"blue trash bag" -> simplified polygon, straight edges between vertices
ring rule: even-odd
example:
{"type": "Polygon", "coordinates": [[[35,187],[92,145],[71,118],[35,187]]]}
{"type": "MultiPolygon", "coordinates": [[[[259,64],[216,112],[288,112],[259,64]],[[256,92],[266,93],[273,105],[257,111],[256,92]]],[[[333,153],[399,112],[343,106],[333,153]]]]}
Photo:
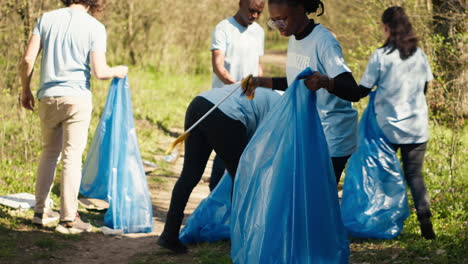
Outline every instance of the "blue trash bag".
{"type": "MultiPolygon", "coordinates": [[[[303,81],[296,79],[281,98],[274,110],[269,113],[261,124],[246,148],[241,158],[234,183],[231,223],[231,256],[234,263],[250,264],[267,263],[296,263],[301,264],[314,263],[348,263],[349,253],[349,242],[341,219],[335,178],[323,129],[316,108],[316,93],[307,89],[303,81]]],[[[297,77],[313,74],[309,67],[297,77]]]]}
{"type": "Polygon", "coordinates": [[[353,154],[349,160],[344,183],[341,207],[343,222],[347,230],[352,236],[370,238],[393,238],[401,233],[405,219],[409,216],[409,211],[405,181],[400,163],[395,151],[378,125],[374,108],[375,92],[371,92],[369,103],[361,119],[359,129],[359,139],[357,151],[353,154]]]}
{"type": "Polygon", "coordinates": [[[181,231],[178,238],[184,243],[190,244],[204,242],[213,242],[221,240],[225,240],[230,238],[231,199],[232,185],[232,180],[230,175],[226,172],[216,187],[207,198],[202,201],[188,219],[185,226],[181,231]]]}
{"type": "Polygon", "coordinates": [[[81,184],[80,193],[87,197],[108,200],[109,208],[105,214],[104,221],[106,226],[115,229],[120,229],[125,233],[151,232],[153,228],[152,211],[152,204],[139,150],[136,132],[134,125],[131,100],[127,77],[120,79],[113,78],[104,110],[94,136],[83,170],[83,175],[81,184]]]}

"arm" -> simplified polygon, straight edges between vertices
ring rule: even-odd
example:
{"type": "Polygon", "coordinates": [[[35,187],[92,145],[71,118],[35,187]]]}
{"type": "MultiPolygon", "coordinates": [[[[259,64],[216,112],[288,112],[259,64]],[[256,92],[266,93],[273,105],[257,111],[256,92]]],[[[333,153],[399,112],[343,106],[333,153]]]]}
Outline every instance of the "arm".
{"type": "Polygon", "coordinates": [[[259,63],[258,68],[258,76],[261,77],[263,76],[263,69],[261,63],[259,63]]]}
{"type": "Polygon", "coordinates": [[[26,51],[20,63],[20,74],[22,86],[22,93],[21,102],[23,107],[30,110],[34,110],[34,97],[31,90],[30,85],[31,79],[33,72],[34,65],[41,48],[40,35],[33,34],[30,39],[27,46],[26,51]]]}
{"type": "Polygon", "coordinates": [[[255,91],[256,88],[260,86],[262,87],[269,88],[276,90],[282,90],[282,91],[286,90],[288,86],[286,77],[252,77],[251,75],[247,77],[240,83],[242,83],[242,87],[243,93],[244,94],[248,97],[253,98],[255,91]]]}
{"type": "Polygon", "coordinates": [[[212,63],[213,71],[221,81],[225,84],[232,84],[236,82],[231,76],[227,70],[224,65],[224,52],[218,49],[214,49],[213,51],[212,49],[212,63]]]}
{"type": "Polygon", "coordinates": [[[92,70],[97,79],[101,80],[105,80],[110,79],[115,77],[118,78],[122,78],[126,76],[128,72],[128,67],[124,66],[109,67],[106,61],[105,53],[103,52],[97,52],[93,51],[91,52],[90,61],[92,70]]]}
{"type": "Polygon", "coordinates": [[[370,93],[371,89],[360,85],[358,86],[354,78],[350,72],[346,72],[341,74],[340,74],[334,78],[334,91],[330,91],[330,93],[334,94],[340,98],[349,101],[354,102],[358,102],[362,98],[366,96],[370,93]]]}
{"type": "Polygon", "coordinates": [[[270,88],[271,89],[284,91],[286,90],[288,86],[286,77],[252,77],[252,79],[249,83],[250,86],[253,86],[253,89],[260,87],[270,88]]]}
{"type": "Polygon", "coordinates": [[[342,99],[353,102],[358,102],[362,98],[366,96],[370,93],[371,89],[367,88],[363,86],[358,86],[354,78],[350,72],[345,72],[340,74],[334,78],[331,78],[318,72],[316,72],[310,76],[304,77],[307,88],[315,91],[321,88],[326,89],[329,93],[333,94],[342,99]]]}

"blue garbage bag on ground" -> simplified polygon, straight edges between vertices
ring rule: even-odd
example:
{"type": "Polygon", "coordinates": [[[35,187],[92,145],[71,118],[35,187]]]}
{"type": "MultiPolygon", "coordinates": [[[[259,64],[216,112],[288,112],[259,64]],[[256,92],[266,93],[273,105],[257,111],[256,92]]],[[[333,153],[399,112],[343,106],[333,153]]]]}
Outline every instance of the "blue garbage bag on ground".
{"type": "Polygon", "coordinates": [[[108,200],[109,208],[105,214],[104,221],[106,226],[115,229],[120,229],[125,233],[151,232],[153,228],[152,211],[152,204],[139,150],[136,132],[134,125],[130,92],[127,77],[120,79],[113,78],[104,110],[94,136],[83,170],[83,175],[81,184],[80,193],[87,197],[108,200]]]}
{"type": "Polygon", "coordinates": [[[404,220],[409,216],[409,209],[407,199],[406,186],[401,166],[395,151],[378,125],[374,108],[374,102],[375,92],[371,92],[369,103],[361,119],[359,129],[359,139],[357,151],[353,154],[349,160],[344,183],[341,207],[343,222],[349,233],[353,236],[371,238],[393,238],[402,232],[404,220]]]}
{"type": "MultiPolygon", "coordinates": [[[[246,148],[241,158],[235,179],[231,221],[231,256],[234,263],[250,264],[289,263],[305,264],[310,263],[348,263],[349,253],[349,244],[346,232],[342,223],[337,193],[336,182],[323,129],[316,108],[316,93],[307,89],[303,81],[296,79],[286,91],[275,108],[266,116],[246,148]]],[[[311,69],[306,69],[298,76],[311,75],[311,69]]]]}
{"type": "Polygon", "coordinates": [[[232,183],[231,176],[226,172],[216,187],[207,198],[203,200],[187,220],[185,227],[180,232],[179,238],[182,242],[187,244],[205,242],[213,242],[230,238],[231,199],[232,183]]]}

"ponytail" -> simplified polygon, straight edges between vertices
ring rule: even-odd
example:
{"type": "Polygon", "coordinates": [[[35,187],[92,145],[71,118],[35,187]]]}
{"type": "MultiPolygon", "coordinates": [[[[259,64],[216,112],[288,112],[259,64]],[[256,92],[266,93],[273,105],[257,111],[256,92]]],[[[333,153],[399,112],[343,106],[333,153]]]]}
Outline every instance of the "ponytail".
{"type": "Polygon", "coordinates": [[[385,10],[382,16],[382,23],[388,26],[390,30],[390,35],[382,47],[389,49],[388,54],[392,53],[396,48],[400,53],[400,58],[404,60],[412,56],[416,52],[418,44],[418,39],[413,30],[411,24],[407,15],[402,7],[395,6],[389,8],[385,10]]]}

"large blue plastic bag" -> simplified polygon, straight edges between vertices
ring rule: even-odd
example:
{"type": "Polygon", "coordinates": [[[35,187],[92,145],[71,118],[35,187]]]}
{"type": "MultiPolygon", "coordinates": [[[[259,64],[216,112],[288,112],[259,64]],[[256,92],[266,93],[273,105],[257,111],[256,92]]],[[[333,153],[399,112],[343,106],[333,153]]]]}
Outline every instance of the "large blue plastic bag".
{"type": "Polygon", "coordinates": [[[184,243],[188,243],[213,242],[230,238],[231,199],[232,185],[232,180],[230,175],[226,172],[216,187],[207,198],[202,201],[188,219],[185,226],[181,231],[178,238],[184,243]]]}
{"type": "Polygon", "coordinates": [[[344,184],[341,208],[344,225],[350,234],[357,237],[376,238],[393,238],[401,233],[405,219],[409,216],[409,209],[407,199],[406,186],[400,163],[395,151],[378,125],[374,108],[374,102],[375,92],[371,92],[369,103],[360,120],[358,149],[349,160],[344,184]]]}
{"type": "MultiPolygon", "coordinates": [[[[316,94],[305,87],[303,81],[297,80],[288,88],[276,107],[261,124],[246,148],[241,158],[235,179],[231,223],[231,256],[234,263],[248,264],[291,263],[305,264],[310,263],[348,263],[349,251],[349,244],[346,232],[342,224],[335,179],[324,133],[316,108],[316,94]]],[[[298,76],[313,74],[311,69],[307,69],[298,76]]]]}
{"type": "Polygon", "coordinates": [[[136,131],[134,125],[131,100],[127,77],[120,79],[114,79],[111,84],[105,107],[98,126],[95,132],[91,147],[84,166],[80,193],[87,197],[108,200],[109,208],[105,214],[104,221],[106,226],[115,229],[120,229],[125,233],[151,232],[153,228],[152,211],[152,204],[138,146],[136,131]]]}

